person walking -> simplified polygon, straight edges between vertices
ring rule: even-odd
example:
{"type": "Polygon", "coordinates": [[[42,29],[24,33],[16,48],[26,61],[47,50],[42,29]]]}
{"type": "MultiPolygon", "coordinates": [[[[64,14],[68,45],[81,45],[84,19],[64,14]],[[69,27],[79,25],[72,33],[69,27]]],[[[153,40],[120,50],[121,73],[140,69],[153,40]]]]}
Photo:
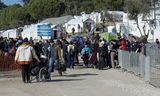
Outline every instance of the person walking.
{"type": "Polygon", "coordinates": [[[72,34],[73,36],[75,32],[75,28],[73,26],[72,30],[72,34]]]}
{"type": "Polygon", "coordinates": [[[53,42],[51,39],[50,44],[48,48],[48,58],[49,62],[48,69],[48,78],[51,79],[51,73],[54,69],[55,58],[54,54],[55,56],[54,49],[54,40],[53,42]]]}
{"type": "Polygon", "coordinates": [[[74,49],[73,42],[70,42],[69,46],[68,44],[68,63],[67,67],[70,68],[74,68],[74,49]]]}
{"type": "Polygon", "coordinates": [[[55,55],[55,65],[56,65],[58,69],[58,73],[62,76],[62,71],[61,66],[62,58],[61,47],[61,43],[58,39],[55,44],[55,50],[54,48],[55,53],[54,51],[55,55]]]}
{"type": "Polygon", "coordinates": [[[79,50],[78,45],[78,41],[74,41],[74,45],[73,43],[74,49],[74,53],[73,51],[74,59],[74,64],[77,64],[78,66],[79,62],[78,56],[79,50]]]}
{"type": "Polygon", "coordinates": [[[39,63],[40,61],[36,54],[34,49],[30,44],[28,41],[28,38],[25,38],[24,41],[24,43],[18,47],[17,51],[16,52],[15,61],[16,63],[21,65],[22,73],[22,79],[24,83],[30,83],[30,66],[33,62],[33,58],[35,58],[39,63]]]}
{"type": "Polygon", "coordinates": [[[63,58],[64,64],[66,68],[67,66],[68,58],[67,60],[68,52],[67,50],[68,42],[66,39],[63,39],[62,42],[62,46],[63,58]]]}

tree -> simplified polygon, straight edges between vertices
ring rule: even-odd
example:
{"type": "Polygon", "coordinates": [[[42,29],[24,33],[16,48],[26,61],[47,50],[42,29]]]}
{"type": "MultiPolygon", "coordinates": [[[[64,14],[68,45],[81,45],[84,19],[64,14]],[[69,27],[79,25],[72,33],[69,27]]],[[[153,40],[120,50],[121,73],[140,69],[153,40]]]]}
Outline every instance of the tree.
{"type": "Polygon", "coordinates": [[[26,6],[30,1],[31,0],[21,0],[26,6]]]}
{"type": "Polygon", "coordinates": [[[24,4],[24,6],[17,4],[9,6],[7,6],[3,3],[0,1],[0,27],[4,27],[7,28],[12,27],[22,26],[25,24],[29,24],[34,23],[40,20],[47,18],[55,17],[65,15],[79,15],[81,12],[90,13],[94,11],[100,11],[105,10],[103,11],[110,10],[123,10],[124,6],[124,0],[19,0],[22,1],[24,4]]]}
{"type": "Polygon", "coordinates": [[[125,2],[124,4],[125,0],[106,0],[107,8],[109,10],[116,11],[114,10],[118,11],[116,10],[123,11],[124,10],[124,6],[125,2]]]}
{"type": "Polygon", "coordinates": [[[3,8],[8,7],[0,0],[0,10],[3,8]]]}
{"type": "Polygon", "coordinates": [[[37,20],[41,20],[45,18],[48,18],[57,16],[61,16],[61,13],[62,15],[65,11],[62,6],[63,4],[62,0],[31,0],[27,6],[28,8],[28,10],[33,18],[37,20]]]}
{"type": "Polygon", "coordinates": [[[142,15],[144,17],[149,16],[150,12],[150,0],[127,0],[126,3],[127,10],[129,14],[129,18],[133,20],[135,20],[136,24],[137,24],[137,28],[138,28],[141,35],[142,37],[143,35],[148,37],[145,31],[143,29],[143,34],[141,29],[139,25],[139,23],[138,16],[142,15]]]}
{"type": "Polygon", "coordinates": [[[22,26],[26,23],[25,19],[26,21],[26,17],[28,13],[26,8],[21,6],[17,4],[14,5],[10,6],[9,6],[1,10],[0,11],[0,18],[1,16],[0,21],[0,27],[5,27],[5,29],[18,27],[22,26]]]}
{"type": "Polygon", "coordinates": [[[107,10],[108,7],[107,0],[92,0],[93,4],[94,2],[95,10],[99,11],[103,10],[107,10]]]}
{"type": "Polygon", "coordinates": [[[78,15],[82,12],[90,13],[90,12],[94,11],[95,7],[94,2],[91,0],[65,0],[64,3],[66,6],[65,12],[66,11],[65,13],[68,15],[68,14],[71,15],[78,15]]]}

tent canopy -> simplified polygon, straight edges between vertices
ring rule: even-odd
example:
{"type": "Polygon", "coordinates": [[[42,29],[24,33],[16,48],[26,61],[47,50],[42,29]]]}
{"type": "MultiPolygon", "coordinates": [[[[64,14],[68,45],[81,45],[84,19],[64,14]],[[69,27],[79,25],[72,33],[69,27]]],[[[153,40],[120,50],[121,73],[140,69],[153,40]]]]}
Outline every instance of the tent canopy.
{"type": "Polygon", "coordinates": [[[70,15],[66,16],[53,18],[50,18],[46,19],[39,23],[50,23],[54,25],[56,25],[60,24],[60,25],[65,23],[74,18],[70,15]]]}
{"type": "Polygon", "coordinates": [[[102,34],[101,39],[105,39],[107,41],[118,40],[118,35],[116,34],[106,32],[102,34]]]}

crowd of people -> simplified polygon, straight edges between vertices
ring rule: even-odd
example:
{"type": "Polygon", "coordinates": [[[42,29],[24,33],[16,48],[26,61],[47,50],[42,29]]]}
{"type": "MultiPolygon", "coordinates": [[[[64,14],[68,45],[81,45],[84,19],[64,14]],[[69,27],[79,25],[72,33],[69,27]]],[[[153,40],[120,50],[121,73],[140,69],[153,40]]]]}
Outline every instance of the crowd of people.
{"type": "Polygon", "coordinates": [[[0,50],[1,50],[8,54],[12,56],[15,56],[15,61],[22,66],[22,78],[23,82],[28,83],[30,83],[30,74],[29,69],[30,71],[30,65],[35,62],[33,62],[33,57],[38,62],[42,61],[41,60],[41,55],[46,56],[48,61],[47,66],[48,64],[48,68],[49,78],[54,66],[54,65],[62,63],[64,64],[66,68],[74,68],[74,66],[79,65],[81,64],[79,59],[83,59],[83,65],[88,68],[89,67],[98,68],[96,69],[102,70],[105,68],[109,69],[119,67],[118,64],[118,52],[117,50],[119,49],[132,52],[141,52],[145,55],[145,42],[140,42],[135,38],[137,37],[132,36],[130,40],[125,39],[120,36],[118,40],[107,41],[100,37],[101,36],[97,33],[98,34],[93,34],[89,37],[86,38],[83,42],[78,40],[70,40],[70,41],[66,39],[56,40],[51,39],[49,40],[35,42],[31,37],[28,41],[28,38],[23,38],[25,39],[20,38],[12,39],[14,38],[9,39],[1,37],[0,38],[0,50]]]}

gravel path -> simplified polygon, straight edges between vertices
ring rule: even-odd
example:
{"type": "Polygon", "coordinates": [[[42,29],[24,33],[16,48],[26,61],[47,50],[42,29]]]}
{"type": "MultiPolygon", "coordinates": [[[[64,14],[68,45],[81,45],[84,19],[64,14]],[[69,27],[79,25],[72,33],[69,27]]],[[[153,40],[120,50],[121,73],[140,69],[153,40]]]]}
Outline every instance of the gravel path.
{"type": "Polygon", "coordinates": [[[159,88],[155,88],[152,86],[144,82],[144,81],[137,77],[131,74],[124,72],[119,71],[121,70],[113,70],[115,69],[107,70],[101,70],[101,71],[94,69],[69,69],[66,74],[62,77],[57,76],[56,73],[53,74],[52,81],[48,82],[34,82],[30,84],[25,84],[21,82],[21,78],[20,77],[10,78],[0,79],[0,96],[160,96],[160,90],[159,88]]]}

